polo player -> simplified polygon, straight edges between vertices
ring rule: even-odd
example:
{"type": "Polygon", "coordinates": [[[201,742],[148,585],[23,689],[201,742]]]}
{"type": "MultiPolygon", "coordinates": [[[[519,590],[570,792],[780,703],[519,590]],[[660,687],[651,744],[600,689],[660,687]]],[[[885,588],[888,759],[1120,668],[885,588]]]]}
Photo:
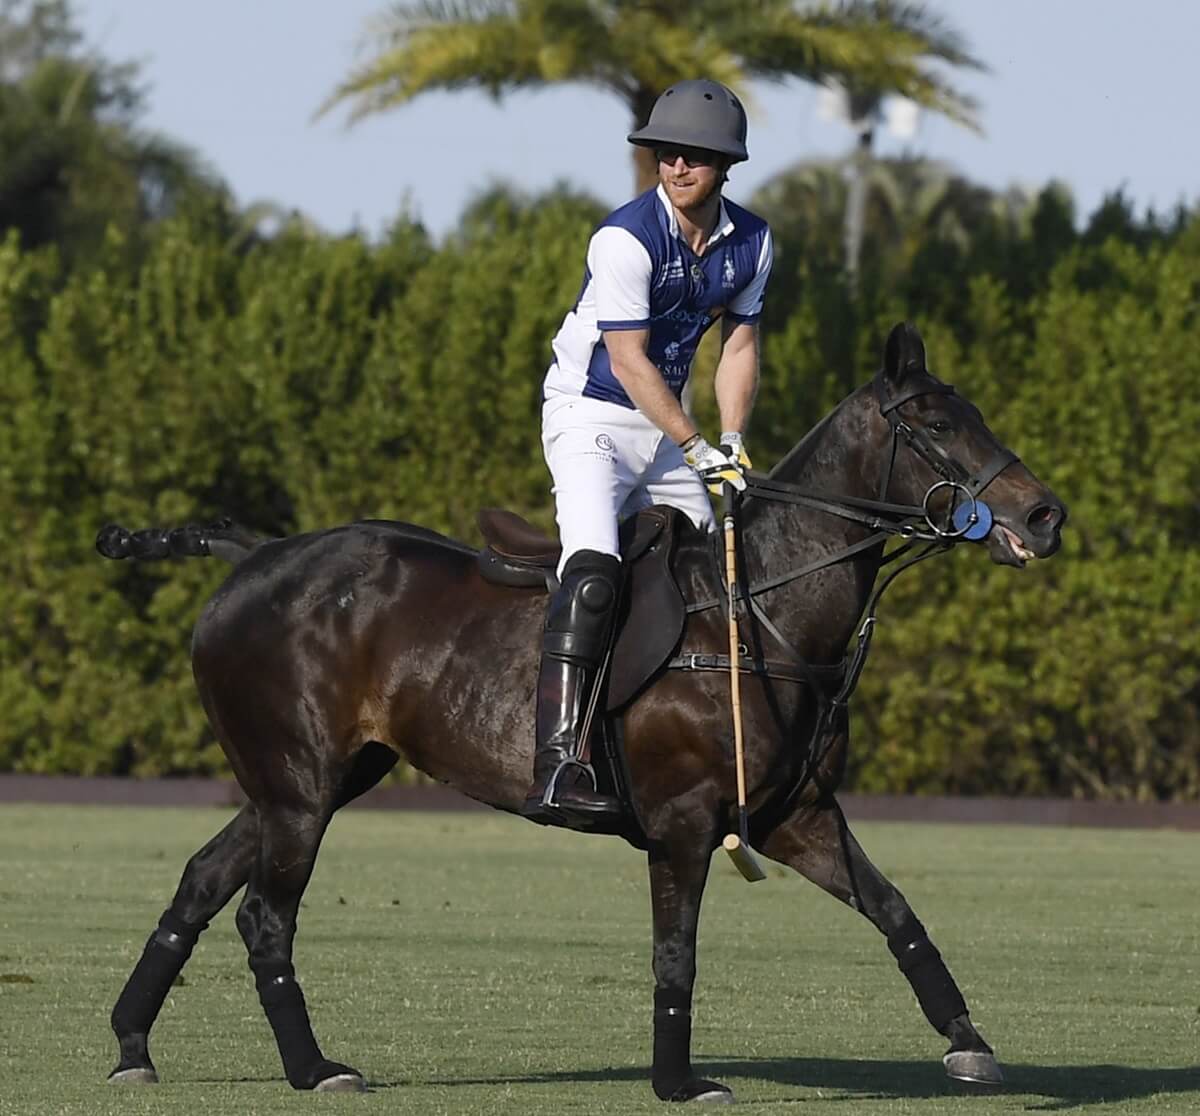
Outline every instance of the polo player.
{"type": "Polygon", "coordinates": [[[548,603],[538,680],[533,780],[522,811],[526,816],[548,818],[556,812],[595,815],[618,811],[616,799],[597,793],[582,757],[581,722],[604,659],[620,587],[619,521],[654,503],[677,507],[701,530],[716,527],[708,494],[727,483],[744,490],[743,471],[750,463],[742,441],[757,389],[759,361],[757,327],[772,261],[772,242],[766,221],[721,196],[730,165],[747,159],[745,110],[736,96],[722,84],[704,79],[678,82],[658,97],[646,126],[628,135],[629,142],[655,150],[659,184],[605,217],[589,241],[581,292],[553,340],[553,361],[543,382],[542,445],[552,479],[562,556],[558,569],[560,585],[548,603]],[[722,348],[714,383],[722,429],[717,447],[704,440],[680,400],[701,336],[720,319],[722,348]]]}

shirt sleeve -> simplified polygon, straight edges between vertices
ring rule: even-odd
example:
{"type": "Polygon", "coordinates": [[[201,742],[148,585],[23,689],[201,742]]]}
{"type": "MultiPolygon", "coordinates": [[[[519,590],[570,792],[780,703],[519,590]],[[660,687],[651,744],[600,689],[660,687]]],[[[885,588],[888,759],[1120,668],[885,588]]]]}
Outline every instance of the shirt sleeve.
{"type": "Polygon", "coordinates": [[[749,323],[757,321],[762,311],[765,291],[773,263],[773,246],[770,232],[767,228],[764,232],[763,240],[755,273],[745,288],[731,302],[727,310],[727,316],[737,322],[749,323]]]}
{"type": "Polygon", "coordinates": [[[650,323],[649,295],[652,266],[649,254],[644,245],[628,230],[615,226],[605,226],[594,234],[589,245],[587,262],[593,286],[597,323],[599,330],[630,330],[648,327],[650,323]]]}

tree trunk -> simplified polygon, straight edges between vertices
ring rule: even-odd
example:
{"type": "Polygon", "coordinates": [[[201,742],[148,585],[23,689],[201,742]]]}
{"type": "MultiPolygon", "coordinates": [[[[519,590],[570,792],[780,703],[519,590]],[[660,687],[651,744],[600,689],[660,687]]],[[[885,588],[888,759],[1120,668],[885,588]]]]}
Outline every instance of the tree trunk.
{"type": "MultiPolygon", "coordinates": [[[[634,171],[634,183],[635,195],[640,194],[658,184],[658,165],[652,149],[632,144],[632,156],[634,171]]],[[[636,131],[647,123],[658,93],[646,88],[639,88],[633,98],[633,125],[630,131],[636,131]]]]}
{"type": "Polygon", "coordinates": [[[635,192],[639,194],[657,185],[658,181],[658,165],[652,149],[634,145],[633,152],[633,158],[635,177],[635,192]]]}
{"type": "Polygon", "coordinates": [[[873,128],[868,124],[860,130],[857,143],[850,160],[851,179],[847,196],[844,226],[844,265],[847,285],[852,297],[857,295],[860,256],[864,230],[867,193],[872,157],[873,128]]]}

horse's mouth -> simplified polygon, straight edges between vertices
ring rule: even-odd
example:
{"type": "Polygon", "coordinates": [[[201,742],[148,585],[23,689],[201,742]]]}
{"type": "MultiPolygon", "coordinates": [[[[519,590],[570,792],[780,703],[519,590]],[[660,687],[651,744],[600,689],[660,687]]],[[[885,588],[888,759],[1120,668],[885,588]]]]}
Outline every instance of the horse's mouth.
{"type": "Polygon", "coordinates": [[[1037,558],[1035,551],[1029,548],[1017,534],[996,520],[989,535],[989,553],[994,562],[1023,568],[1028,560],[1037,558]]]}

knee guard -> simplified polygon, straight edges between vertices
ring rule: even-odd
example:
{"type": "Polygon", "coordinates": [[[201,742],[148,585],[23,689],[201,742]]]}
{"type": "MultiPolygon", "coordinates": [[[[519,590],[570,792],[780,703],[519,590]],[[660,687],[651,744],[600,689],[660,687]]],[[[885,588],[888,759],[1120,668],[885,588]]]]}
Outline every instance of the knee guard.
{"type": "Polygon", "coordinates": [[[564,567],[561,585],[549,601],[543,639],[543,650],[554,658],[591,667],[598,665],[607,644],[620,585],[620,562],[616,557],[589,550],[574,553],[564,567]]]}

